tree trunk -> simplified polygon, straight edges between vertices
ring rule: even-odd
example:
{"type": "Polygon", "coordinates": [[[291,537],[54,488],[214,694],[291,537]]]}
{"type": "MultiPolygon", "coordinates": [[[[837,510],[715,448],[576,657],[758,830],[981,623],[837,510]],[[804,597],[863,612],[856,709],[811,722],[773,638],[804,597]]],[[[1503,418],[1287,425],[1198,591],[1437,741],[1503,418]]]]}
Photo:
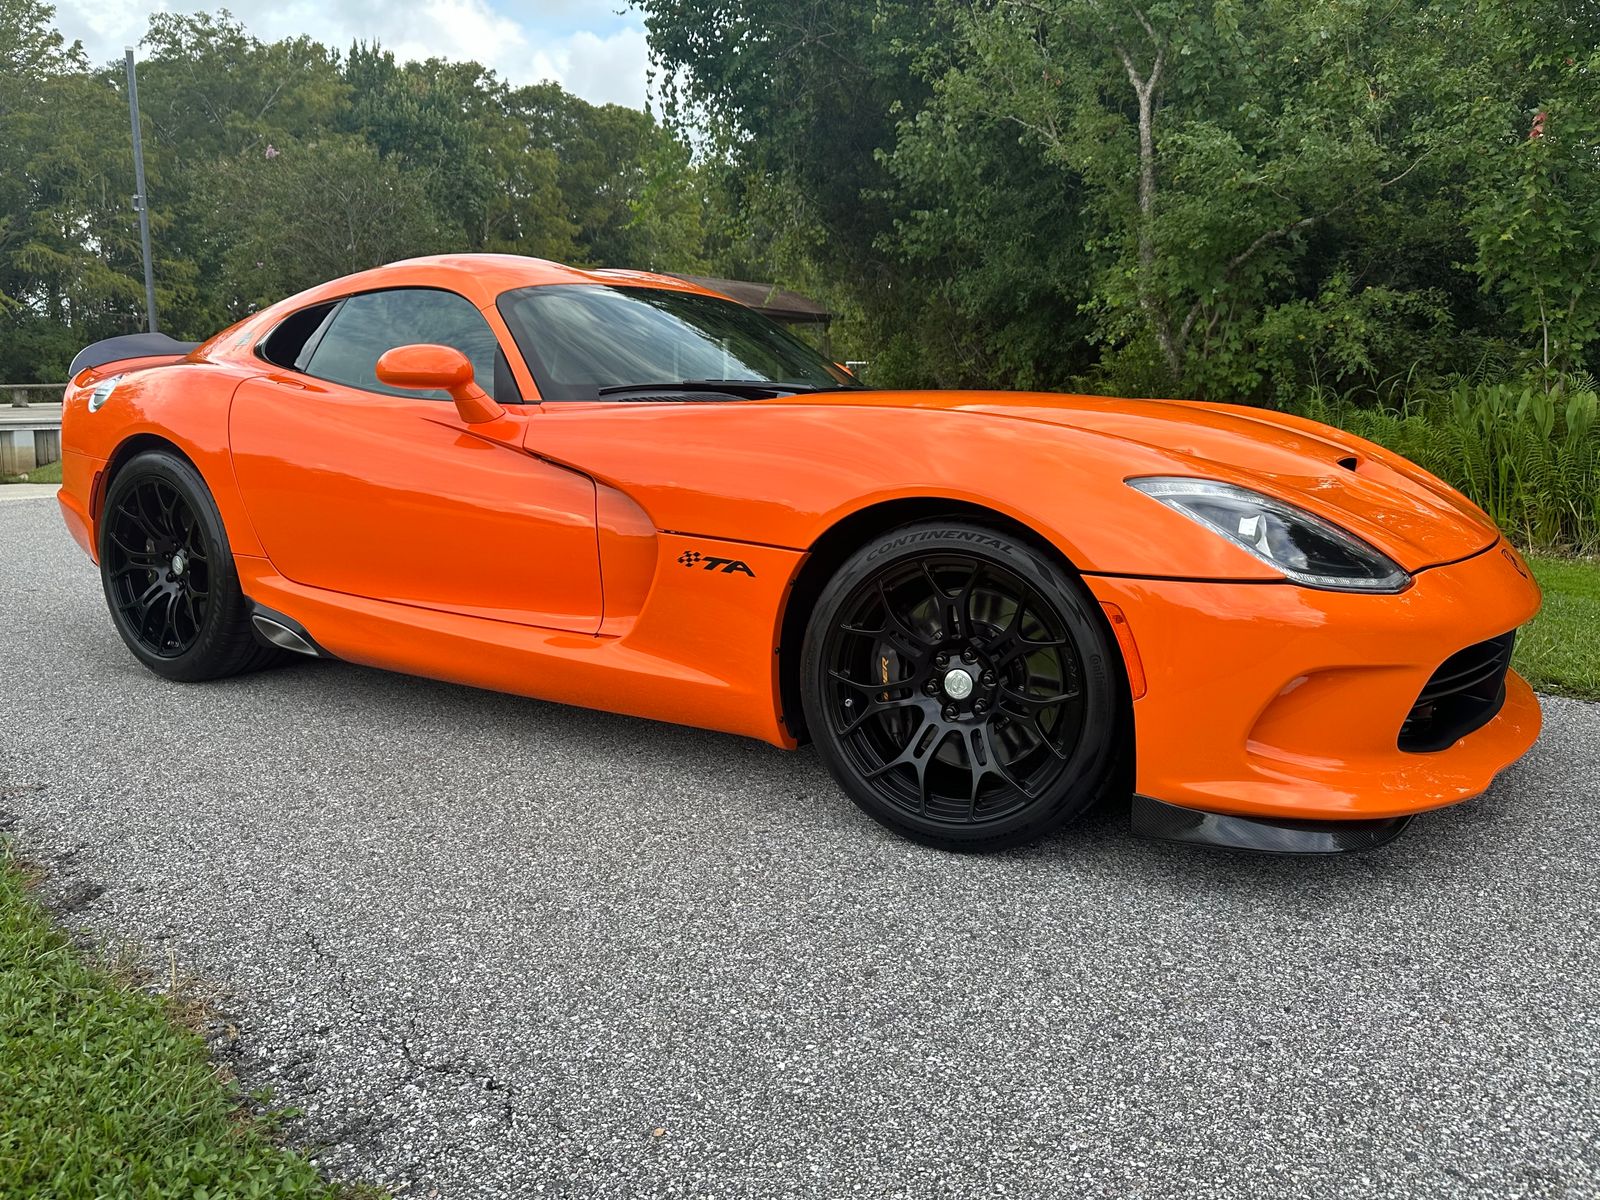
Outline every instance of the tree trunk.
{"type": "Polygon", "coordinates": [[[1138,251],[1137,292],[1140,306],[1165,360],[1173,385],[1179,382],[1182,365],[1182,346],[1172,327],[1171,317],[1155,288],[1154,277],[1157,255],[1155,236],[1155,216],[1157,185],[1154,127],[1166,47],[1160,45],[1150,24],[1135,10],[1155,46],[1155,55],[1148,74],[1141,73],[1125,46],[1117,43],[1116,50],[1123,63],[1138,102],[1139,170],[1138,183],[1138,251]]]}

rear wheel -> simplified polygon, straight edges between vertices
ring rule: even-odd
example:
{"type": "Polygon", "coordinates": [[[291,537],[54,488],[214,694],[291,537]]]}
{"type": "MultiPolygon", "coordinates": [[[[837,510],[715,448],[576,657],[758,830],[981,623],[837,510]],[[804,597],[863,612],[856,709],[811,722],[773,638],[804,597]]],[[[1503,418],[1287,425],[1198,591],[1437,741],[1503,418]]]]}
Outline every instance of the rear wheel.
{"type": "Polygon", "coordinates": [[[807,726],[826,764],[849,795],[875,819],[917,840],[950,849],[991,850],[1030,842],[1065,824],[1098,798],[1115,764],[1122,699],[1107,634],[1082,584],[1050,558],[1006,533],[967,523],[935,522],[900,528],[863,547],[843,565],[818,599],[803,648],[802,689],[807,726]]]}
{"type": "Polygon", "coordinates": [[[220,515],[201,476],[188,462],[171,452],[155,450],[140,454],[120,469],[109,487],[100,524],[99,555],[103,588],[114,624],[126,645],[141,662],[164,678],[183,681],[212,679],[256,669],[279,659],[283,651],[260,644],[251,633],[248,602],[242,594],[220,515]]]}

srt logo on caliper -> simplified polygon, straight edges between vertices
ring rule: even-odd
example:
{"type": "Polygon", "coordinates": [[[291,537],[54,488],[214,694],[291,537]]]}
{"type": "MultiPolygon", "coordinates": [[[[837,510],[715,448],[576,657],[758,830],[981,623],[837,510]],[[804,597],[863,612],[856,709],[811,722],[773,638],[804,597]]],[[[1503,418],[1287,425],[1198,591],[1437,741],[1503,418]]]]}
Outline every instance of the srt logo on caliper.
{"type": "Polygon", "coordinates": [[[707,571],[719,570],[724,574],[739,573],[754,578],[754,571],[744,561],[703,555],[697,551],[686,551],[676,560],[687,568],[698,566],[707,571]]]}

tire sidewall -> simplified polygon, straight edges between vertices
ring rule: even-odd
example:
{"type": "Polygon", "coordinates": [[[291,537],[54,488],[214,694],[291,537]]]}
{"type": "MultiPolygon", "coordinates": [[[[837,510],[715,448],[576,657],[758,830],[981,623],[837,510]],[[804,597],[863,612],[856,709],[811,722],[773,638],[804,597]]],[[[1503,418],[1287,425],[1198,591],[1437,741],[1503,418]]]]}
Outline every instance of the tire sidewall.
{"type": "Polygon", "coordinates": [[[244,619],[244,603],[222,518],[202,477],[189,462],[170,452],[151,449],[136,456],[117,472],[107,490],[98,531],[98,548],[102,588],[113,623],[129,650],[149,669],[165,678],[183,681],[210,678],[213,666],[225,648],[231,629],[244,619]],[[142,644],[126,615],[119,607],[109,570],[110,517],[134,485],[151,478],[161,479],[175,488],[196,515],[207,550],[211,594],[199,636],[183,654],[172,657],[159,656],[142,644]]]}
{"type": "Polygon", "coordinates": [[[802,704],[811,739],[832,774],[860,807],[881,823],[919,841],[949,849],[988,850],[1021,844],[1041,837],[1071,820],[1097,799],[1116,755],[1122,704],[1120,676],[1112,656],[1114,650],[1095,602],[1079,580],[1036,548],[1002,530],[955,520],[922,522],[890,531],[858,550],[835,573],[819,596],[807,626],[801,657],[802,704]],[[1084,723],[1066,770],[1047,795],[1010,817],[990,824],[964,826],[925,818],[888,803],[861,780],[831,726],[823,684],[828,636],[846,599],[872,575],[907,560],[935,552],[985,556],[1039,590],[1063,618],[1079,659],[1082,686],[1088,693],[1083,707],[1084,723]]]}

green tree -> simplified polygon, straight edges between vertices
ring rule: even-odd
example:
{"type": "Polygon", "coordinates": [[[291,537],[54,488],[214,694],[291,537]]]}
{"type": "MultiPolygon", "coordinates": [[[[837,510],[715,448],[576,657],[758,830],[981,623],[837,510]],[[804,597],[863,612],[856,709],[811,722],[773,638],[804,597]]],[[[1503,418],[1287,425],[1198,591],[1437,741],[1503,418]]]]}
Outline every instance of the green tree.
{"type": "Polygon", "coordinates": [[[338,122],[340,128],[365,138],[383,156],[423,175],[436,210],[454,219],[457,249],[476,251],[507,251],[560,259],[574,253],[576,228],[563,214],[563,198],[557,184],[558,157],[550,147],[530,138],[528,128],[510,112],[508,87],[476,63],[448,63],[438,59],[399,65],[391,52],[359,44],[351,49],[342,71],[351,91],[351,103],[338,122]]]}
{"type": "MultiPolygon", "coordinates": [[[[938,83],[941,100],[971,104],[977,95],[1031,138],[1065,186],[1082,186],[1092,223],[1093,297],[1101,339],[1115,350],[1159,367],[1159,382],[1211,392],[1250,392],[1260,380],[1253,332],[1267,309],[1304,287],[1298,273],[1322,236],[1372,220],[1397,187],[1448,154],[1457,128],[1430,96],[1454,81],[1437,50],[1438,5],[1358,0],[1116,4],[1087,0],[993,0],[975,7],[949,3],[966,54],[938,83]]],[[[1370,278],[1361,260],[1318,264],[1370,278]]]]}
{"type": "MultiPolygon", "coordinates": [[[[217,215],[226,208],[215,186],[216,173],[243,159],[264,162],[274,149],[297,139],[315,139],[327,130],[348,98],[335,53],[306,36],[262,43],[225,11],[215,14],[152,14],[139,69],[140,101],[145,123],[145,147],[158,295],[163,327],[178,336],[205,337],[237,313],[239,297],[225,291],[228,282],[239,277],[224,265],[234,246],[235,232],[218,224],[217,215]]],[[[294,220],[294,214],[272,215],[258,208],[264,220],[294,220]]],[[[109,73],[114,82],[121,75],[120,66],[109,73]]]]}
{"type": "Polygon", "coordinates": [[[137,246],[129,197],[133,191],[125,111],[119,114],[117,93],[90,74],[80,45],[67,43],[52,27],[54,9],[36,0],[0,0],[0,375],[18,381],[61,379],[83,336],[72,329],[99,334],[118,331],[137,311],[143,295],[128,268],[137,269],[137,246]],[[120,114],[122,137],[114,135],[120,114]]]}
{"type": "Polygon", "coordinates": [[[359,139],[333,136],[312,142],[289,142],[271,158],[250,156],[226,160],[216,168],[202,194],[210,223],[207,236],[224,245],[218,291],[228,298],[228,319],[323,281],[399,259],[446,250],[450,247],[448,229],[432,207],[423,175],[403,170],[395,159],[381,159],[374,148],[359,139]]]}
{"type": "Polygon", "coordinates": [[[1585,366],[1585,353],[1600,337],[1600,150],[1600,4],[1581,0],[1570,3],[1485,3],[1473,17],[1477,40],[1495,52],[1478,59],[1485,94],[1475,109],[1480,115],[1479,170],[1474,173],[1468,224],[1478,249],[1475,266],[1487,289],[1502,297],[1541,374],[1551,383],[1585,366]]]}
{"type": "Polygon", "coordinates": [[[508,114],[523,131],[529,144],[547,149],[556,159],[561,213],[572,226],[576,262],[615,267],[642,267],[651,262],[663,269],[689,269],[698,265],[699,209],[689,198],[696,180],[687,145],[645,112],[612,104],[594,105],[568,93],[552,82],[512,90],[507,98],[508,114]]]}

